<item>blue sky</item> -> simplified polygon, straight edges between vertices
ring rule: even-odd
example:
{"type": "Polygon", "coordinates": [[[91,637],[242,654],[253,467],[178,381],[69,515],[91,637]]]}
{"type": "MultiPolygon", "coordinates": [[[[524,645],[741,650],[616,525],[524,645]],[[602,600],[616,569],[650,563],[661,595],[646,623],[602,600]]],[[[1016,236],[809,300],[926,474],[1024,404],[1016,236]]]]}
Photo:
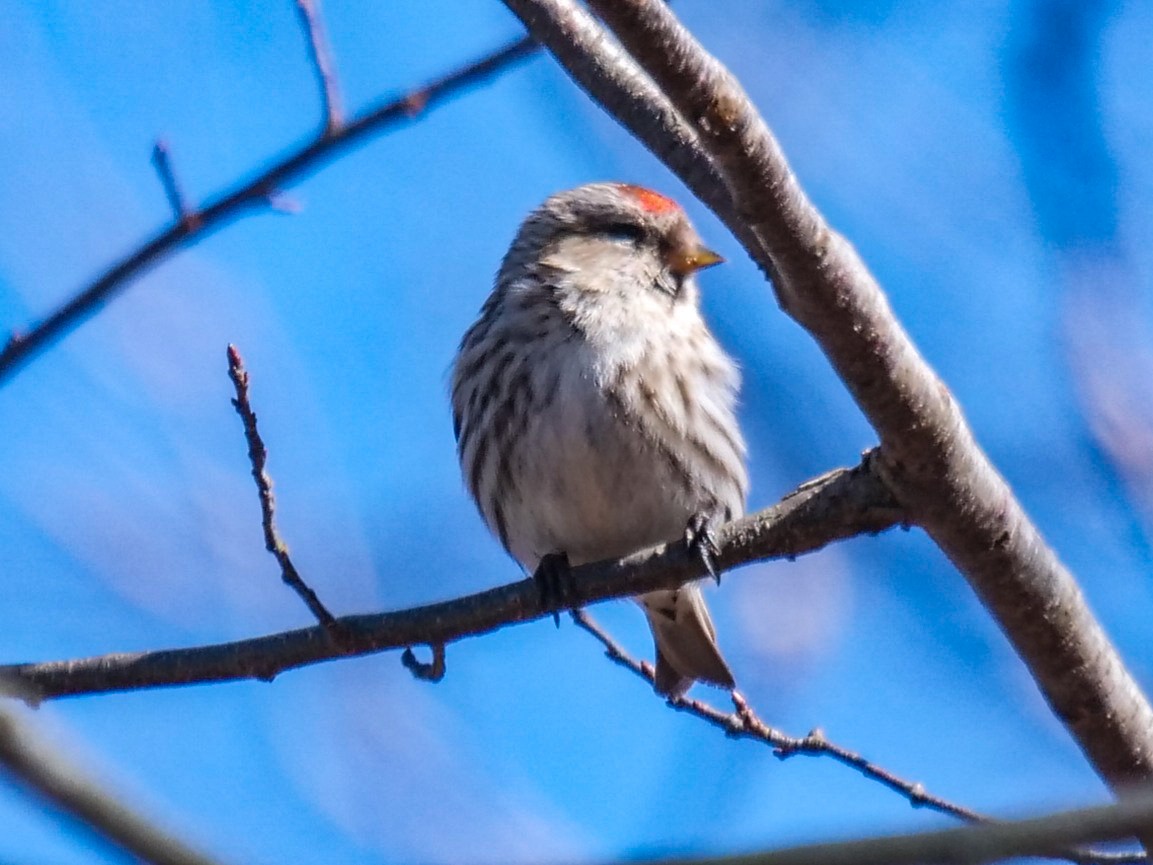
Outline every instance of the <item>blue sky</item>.
{"type": "MultiPolygon", "coordinates": [[[[223,354],[230,341],[244,352],[279,498],[281,527],[304,574],[336,612],[365,612],[443,599],[515,579],[519,573],[484,529],[458,479],[446,393],[447,369],[521,217],[549,193],[595,179],[643,183],[684,200],[704,236],[731,261],[703,275],[704,310],[746,376],[741,419],[751,445],[752,507],[766,506],[802,480],[854,460],[875,438],[811,341],[785,317],[740,247],[663,169],[542,57],[347,155],[290,191],[302,213],[252,215],[156,268],[0,389],[0,547],[6,551],[4,659],[34,661],[237,639],[307,624],[308,612],[284,589],[266,552],[223,354]]],[[[902,321],[957,395],[984,446],[1069,565],[1145,688],[1153,679],[1148,637],[1151,549],[1149,345],[1153,191],[1146,56],[1153,24],[1148,4],[819,2],[716,4],[684,0],[677,11],[747,85],[817,203],[874,267],[902,321]]],[[[74,699],[46,705],[27,720],[73,760],[160,821],[231,862],[574,862],[666,852],[724,851],[947,824],[825,759],[778,760],[669,709],[573,628],[539,622],[448,647],[448,677],[436,687],[413,681],[393,654],[299,670],[275,681],[74,699]]],[[[320,122],[315,87],[292,3],[42,2],[9,4],[0,34],[0,159],[0,328],[26,327],[171,218],[148,156],[155,138],[166,138],[187,196],[200,201],[304,140],[320,122]]],[[[1107,794],[963,580],[918,531],[855,540],[794,563],[750,566],[709,592],[724,649],[744,692],[766,720],[798,735],[820,725],[830,737],[962,804],[1006,816],[1102,800],[1107,794]]],[[[499,2],[329,3],[324,7],[347,105],[353,110],[417,84],[520,34],[499,2]]],[[[109,850],[6,785],[0,788],[0,859],[57,863],[119,862],[109,850]]],[[[624,601],[594,610],[639,655],[651,651],[640,611],[624,601]]]]}

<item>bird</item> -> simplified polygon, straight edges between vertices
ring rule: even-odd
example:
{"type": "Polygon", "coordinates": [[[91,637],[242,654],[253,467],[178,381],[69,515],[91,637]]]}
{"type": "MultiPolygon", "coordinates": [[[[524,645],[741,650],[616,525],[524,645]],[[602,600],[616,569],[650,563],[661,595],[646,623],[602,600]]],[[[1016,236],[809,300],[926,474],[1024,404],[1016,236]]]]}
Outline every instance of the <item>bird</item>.
{"type": "MultiPolygon", "coordinates": [[[[735,363],[722,349],[701,314],[696,273],[724,260],[705,246],[680,204],[659,192],[629,183],[597,182],[554,194],[525,218],[499,268],[492,291],[461,341],[451,372],[451,405],[462,477],[485,522],[509,554],[532,575],[629,554],[648,546],[684,538],[712,570],[713,526],[744,514],[748,485],[745,443],[735,414],[741,375],[735,363]]],[[[696,680],[732,690],[736,681],[717,644],[716,631],[698,582],[648,593],[636,598],[646,614],[655,644],[654,688],[668,698],[680,698],[696,680]]]]}

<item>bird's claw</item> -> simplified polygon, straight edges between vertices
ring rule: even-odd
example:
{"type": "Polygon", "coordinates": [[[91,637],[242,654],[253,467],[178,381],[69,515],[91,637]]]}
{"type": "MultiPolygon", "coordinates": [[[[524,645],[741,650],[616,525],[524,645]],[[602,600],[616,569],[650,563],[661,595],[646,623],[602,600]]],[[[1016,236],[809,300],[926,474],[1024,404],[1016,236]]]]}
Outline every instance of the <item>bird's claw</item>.
{"type": "Polygon", "coordinates": [[[720,552],[716,536],[713,530],[713,519],[710,515],[703,513],[697,513],[689,521],[685,530],[685,543],[690,553],[696,555],[705,567],[708,573],[719,586],[721,579],[721,574],[715,561],[720,552]]]}
{"type": "Polygon", "coordinates": [[[547,611],[551,611],[555,626],[560,628],[560,610],[571,607],[572,592],[571,588],[572,572],[566,553],[551,553],[542,557],[532,577],[537,587],[542,607],[547,611]]]}

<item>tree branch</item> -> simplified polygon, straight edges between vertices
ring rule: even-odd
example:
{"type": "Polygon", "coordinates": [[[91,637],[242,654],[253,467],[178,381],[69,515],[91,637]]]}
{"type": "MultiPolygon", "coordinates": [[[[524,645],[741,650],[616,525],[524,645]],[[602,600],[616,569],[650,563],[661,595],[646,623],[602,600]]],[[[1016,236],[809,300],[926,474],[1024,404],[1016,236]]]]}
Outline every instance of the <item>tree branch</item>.
{"type": "Polygon", "coordinates": [[[154,145],[152,157],[153,164],[156,170],[175,219],[179,221],[188,220],[190,212],[186,200],[172,164],[171,156],[168,144],[162,139],[158,139],[154,145]]]}
{"type": "MultiPolygon", "coordinates": [[[[255,678],[269,682],[282,671],[337,658],[426,644],[435,646],[552,614],[543,607],[536,582],[527,579],[459,599],[397,612],[336,618],[342,639],[334,641],[321,626],[234,642],[193,648],[109,655],[77,660],[0,666],[0,693],[35,702],[66,696],[255,678]]],[[[873,470],[874,457],[870,451],[858,467],[831,472],[800,487],[775,506],[721,527],[717,532],[720,566],[726,569],[757,560],[794,557],[861,533],[876,533],[900,523],[902,514],[873,470]]],[[[679,542],[650,548],[620,560],[584,565],[573,569],[572,602],[579,606],[678,585],[706,575],[700,559],[679,542]]]]}
{"type": "MultiPolygon", "coordinates": [[[[853,751],[829,741],[821,730],[816,729],[803,737],[791,736],[763,722],[737,690],[731,693],[734,712],[724,712],[701,700],[681,696],[667,701],[671,708],[695,716],[720,729],[730,738],[746,738],[772,747],[776,756],[783,760],[796,755],[827,756],[901,795],[914,807],[925,808],[971,823],[991,823],[992,818],[927,792],[921,783],[909,781],[853,751]]],[[[651,685],[656,683],[652,664],[632,657],[598,624],[582,609],[571,613],[575,623],[601,643],[609,660],[628,670],[651,685]]],[[[1119,853],[1073,848],[1061,851],[1053,857],[1078,863],[1131,863],[1148,861],[1141,853],[1119,853]]]]}
{"type": "MultiPolygon", "coordinates": [[[[826,755],[857,771],[868,779],[877,781],[906,798],[913,807],[923,807],[969,822],[986,822],[989,818],[976,812],[926,792],[920,783],[908,781],[852,752],[827,740],[821,731],[815,730],[804,737],[790,736],[765,723],[758,717],[738,691],[732,691],[733,712],[724,712],[703,701],[683,696],[669,699],[668,704],[676,710],[686,712],[719,728],[732,738],[748,738],[773,747],[775,755],[782,759],[797,755],[826,755]]],[[[632,657],[582,609],[571,613],[574,622],[601,643],[608,658],[650,684],[656,683],[652,664],[632,657]]]]}
{"type": "MultiPolygon", "coordinates": [[[[1054,850],[1086,842],[1122,839],[1138,833],[1153,824],[1153,794],[1144,788],[1124,801],[1112,805],[1062,812],[1038,818],[957,828],[940,831],[800,846],[780,850],[740,855],[689,859],[659,860],[664,865],[925,865],[929,863],[947,863],[951,865],[975,865],[1024,856],[1054,856],[1054,850]]],[[[650,860],[649,865],[657,865],[657,860],[650,860]]]]}
{"type": "Polygon", "coordinates": [[[39,742],[11,712],[0,705],[0,765],[20,782],[49,803],[140,861],[163,865],[213,865],[213,861],[173,836],[161,830],[80,775],[75,768],[66,764],[39,742]]]}
{"type": "Polygon", "coordinates": [[[280,188],[298,181],[343,152],[363,142],[369,136],[391,126],[413,121],[429,108],[440,104],[470,87],[484,83],[537,51],[533,40],[525,37],[400,97],[371,108],[349,120],[336,131],[322,133],[275,164],[225,190],[200,207],[187,207],[184,217],[154,235],[31,329],[14,333],[0,351],[0,386],[25,363],[83,322],[132,281],[181,248],[197,243],[246,213],[276,203],[280,188]]]}
{"type": "MultiPolygon", "coordinates": [[[[733,77],[692,38],[660,0],[589,0],[593,7],[693,129],[724,183],[731,205],[760,242],[752,244],[738,234],[750,254],[774,280],[781,306],[813,335],[881,438],[878,468],[916,524],[923,527],[967,578],[1029,668],[1053,710],[1061,718],[1099,773],[1116,789],[1153,775],[1153,711],[1085,602],[1076,583],[1028,519],[1017,500],[976,443],[949,391],[920,355],[892,313],[882,292],[849,243],[830,229],[802,191],[770,131],[733,77]]],[[[620,52],[604,34],[586,44],[574,60],[572,48],[557,37],[556,29],[580,14],[573,0],[505,0],[535,36],[567,66],[580,65],[582,75],[602,78],[620,52]]],[[[625,127],[636,132],[644,120],[604,105],[625,127]]]]}
{"type": "Polygon", "coordinates": [[[266,470],[267,451],[257,427],[257,419],[249,399],[249,377],[236,346],[229,344],[227,351],[230,378],[233,383],[236,395],[232,403],[243,423],[252,475],[257,487],[262,516],[262,525],[266,548],[275,558],[281,569],[282,581],[294,591],[321,625],[333,639],[340,639],[340,634],[336,619],[302,578],[293,563],[287,546],[280,535],[275,520],[275,499],[272,489],[272,482],[266,470]]]}

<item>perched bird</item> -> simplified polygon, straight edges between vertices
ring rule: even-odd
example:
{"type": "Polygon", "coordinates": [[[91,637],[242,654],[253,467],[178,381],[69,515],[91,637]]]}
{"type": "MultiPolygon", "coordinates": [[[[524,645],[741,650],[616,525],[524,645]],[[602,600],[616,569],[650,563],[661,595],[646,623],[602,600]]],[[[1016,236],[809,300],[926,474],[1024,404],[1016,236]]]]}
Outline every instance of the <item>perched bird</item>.
{"type": "MultiPolygon", "coordinates": [[[[453,369],[451,392],[458,452],[464,479],[490,529],[521,566],[534,573],[566,561],[573,565],[626,555],[649,545],[685,537],[708,559],[710,524],[743,515],[747,489],[744,442],[733,411],[740,375],[701,317],[695,272],[723,260],[704,246],[680,205],[646,188],[618,183],[595,183],[554,195],[525,219],[499,270],[494,289],[462,341],[453,369]]],[[[656,650],[656,689],[664,695],[681,696],[696,679],[732,689],[734,679],[718,648],[713,625],[698,584],[639,596],[653,633],[656,650]]]]}

